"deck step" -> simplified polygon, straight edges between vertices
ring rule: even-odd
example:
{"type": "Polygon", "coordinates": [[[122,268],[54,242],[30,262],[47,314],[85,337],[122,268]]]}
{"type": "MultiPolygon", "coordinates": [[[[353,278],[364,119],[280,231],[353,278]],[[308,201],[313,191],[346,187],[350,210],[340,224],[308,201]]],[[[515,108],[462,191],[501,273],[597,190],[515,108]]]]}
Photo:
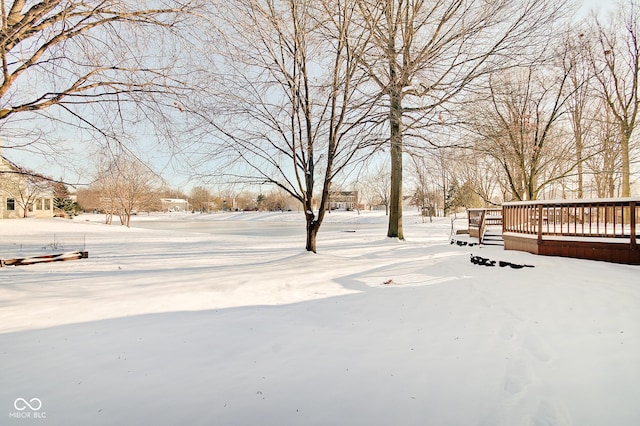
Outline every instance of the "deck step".
{"type": "Polygon", "coordinates": [[[482,240],[482,245],[487,245],[504,246],[504,241],[501,233],[495,232],[487,231],[484,236],[482,240]]]}

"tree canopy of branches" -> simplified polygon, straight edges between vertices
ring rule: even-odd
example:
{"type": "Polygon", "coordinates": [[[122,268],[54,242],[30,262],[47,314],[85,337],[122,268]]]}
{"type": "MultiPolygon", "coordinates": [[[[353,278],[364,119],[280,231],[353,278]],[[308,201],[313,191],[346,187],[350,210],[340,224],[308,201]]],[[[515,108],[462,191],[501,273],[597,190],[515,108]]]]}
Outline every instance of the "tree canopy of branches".
{"type": "Polygon", "coordinates": [[[640,3],[636,0],[631,0],[626,8],[621,8],[608,26],[597,20],[596,25],[597,40],[591,56],[593,71],[604,101],[611,113],[619,130],[620,150],[622,165],[622,196],[627,198],[630,194],[630,189],[632,137],[638,122],[638,115],[640,111],[640,3]]]}
{"type": "Polygon", "coordinates": [[[95,186],[98,190],[101,207],[106,212],[106,222],[110,223],[114,214],[119,215],[122,225],[130,226],[131,216],[137,211],[149,210],[152,205],[157,203],[157,197],[159,184],[157,176],[145,165],[125,154],[120,154],[111,159],[105,161],[98,167],[99,171],[96,177],[95,186]]]}
{"type": "Polygon", "coordinates": [[[367,144],[370,131],[368,110],[357,89],[364,76],[358,65],[357,54],[368,34],[355,25],[353,2],[338,0],[241,0],[224,5],[218,21],[226,35],[217,44],[220,48],[216,89],[225,88],[223,92],[212,95],[212,105],[198,107],[210,128],[203,140],[210,146],[204,148],[217,160],[225,156],[230,162],[224,166],[224,176],[239,182],[276,185],[300,202],[305,212],[307,233],[306,250],[316,252],[316,237],[328,205],[329,191],[336,178],[356,162],[367,144]]]}
{"type": "Polygon", "coordinates": [[[189,197],[189,201],[192,209],[203,213],[210,211],[213,203],[213,197],[210,191],[206,188],[202,186],[196,186],[191,189],[189,197]]]}
{"type": "Polygon", "coordinates": [[[504,173],[506,188],[510,193],[512,199],[521,200],[535,200],[543,187],[564,175],[576,166],[564,167],[567,160],[566,152],[570,149],[570,139],[563,135],[562,127],[558,125],[558,121],[566,111],[565,106],[567,101],[566,88],[569,74],[561,67],[544,67],[536,66],[507,72],[500,77],[492,78],[490,84],[491,94],[487,102],[479,102],[472,112],[476,132],[481,136],[476,149],[498,161],[504,173]]]}
{"type": "Polygon", "coordinates": [[[443,125],[451,102],[464,92],[473,81],[513,61],[505,59],[511,55],[517,55],[519,49],[525,49],[547,24],[558,15],[565,2],[544,0],[530,1],[499,0],[488,2],[437,0],[427,2],[420,0],[357,0],[361,20],[372,35],[369,45],[361,61],[387,103],[391,164],[391,194],[388,236],[403,239],[402,220],[402,172],[405,140],[426,141],[428,146],[437,144],[434,130],[443,125]]]}
{"type": "Polygon", "coordinates": [[[0,75],[0,126],[6,149],[38,150],[47,153],[57,150],[49,137],[43,138],[28,120],[40,118],[89,131],[93,134],[110,139],[116,137],[116,127],[124,132],[125,124],[144,119],[131,111],[140,111],[145,115],[162,110],[160,105],[168,94],[174,99],[182,93],[185,86],[174,72],[176,42],[168,42],[167,37],[176,35],[185,15],[197,8],[194,0],[170,0],[161,2],[146,0],[133,2],[122,0],[41,0],[37,1],[15,0],[1,0],[0,59],[2,69],[0,75]]]}

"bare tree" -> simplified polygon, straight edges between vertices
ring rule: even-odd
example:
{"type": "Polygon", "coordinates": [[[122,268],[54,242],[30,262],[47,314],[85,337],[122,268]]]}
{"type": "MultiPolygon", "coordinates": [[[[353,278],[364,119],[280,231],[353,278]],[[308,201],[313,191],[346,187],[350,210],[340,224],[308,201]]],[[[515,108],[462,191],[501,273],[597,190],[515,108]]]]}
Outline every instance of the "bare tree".
{"type": "Polygon", "coordinates": [[[357,0],[362,20],[372,34],[370,47],[362,58],[362,63],[379,89],[382,97],[387,100],[391,166],[391,197],[388,236],[403,239],[402,220],[402,165],[405,139],[424,139],[428,143],[434,143],[430,133],[442,125],[447,106],[475,80],[505,65],[508,47],[514,55],[518,49],[526,50],[533,36],[543,30],[552,19],[559,16],[566,2],[553,0],[521,1],[503,0],[484,2],[439,0],[428,2],[417,0],[357,0]]]}
{"type": "Polygon", "coordinates": [[[288,194],[280,188],[278,188],[272,191],[271,191],[264,197],[262,205],[265,210],[272,211],[283,211],[288,208],[287,203],[288,194]]]}
{"type": "Polygon", "coordinates": [[[432,223],[433,216],[437,214],[437,205],[440,198],[438,188],[438,177],[432,175],[433,168],[428,164],[428,160],[423,156],[411,155],[412,160],[414,183],[414,194],[412,198],[412,203],[420,210],[423,223],[427,215],[432,223]]]}
{"type": "Polygon", "coordinates": [[[570,70],[561,67],[549,65],[537,65],[506,73],[492,78],[490,84],[491,96],[487,103],[479,103],[473,112],[475,123],[475,131],[479,136],[477,150],[493,158],[500,163],[507,186],[510,192],[510,198],[520,200],[534,200],[545,186],[552,182],[563,178],[576,167],[576,161],[567,167],[566,152],[570,151],[569,142],[559,121],[566,111],[565,105],[572,92],[567,95],[566,90],[570,70]]]}
{"type": "Polygon", "coordinates": [[[212,195],[210,191],[206,188],[201,186],[197,186],[192,188],[189,198],[190,203],[193,210],[201,212],[202,213],[211,211],[212,199],[212,195]]]}
{"type": "Polygon", "coordinates": [[[100,200],[101,196],[100,190],[94,185],[81,188],[77,189],[77,201],[79,205],[83,210],[98,211],[102,208],[100,200]]]}
{"type": "Polygon", "coordinates": [[[447,198],[452,182],[455,178],[453,171],[455,168],[455,163],[459,160],[452,155],[453,151],[445,149],[430,153],[431,164],[435,175],[439,178],[437,180],[440,191],[443,211],[444,215],[450,214],[447,198]]]}
{"type": "Polygon", "coordinates": [[[149,168],[135,159],[128,158],[124,153],[106,162],[100,170],[95,183],[101,194],[100,199],[107,216],[107,223],[111,223],[111,219],[114,214],[119,215],[121,224],[130,227],[131,216],[138,211],[147,210],[157,199],[158,177],[149,168]]]}
{"type": "Polygon", "coordinates": [[[374,168],[366,180],[366,186],[370,188],[371,195],[371,199],[370,203],[375,203],[385,205],[385,214],[389,215],[390,191],[390,176],[389,169],[387,164],[381,163],[374,168]]]}
{"type": "Polygon", "coordinates": [[[584,198],[584,164],[589,150],[586,145],[592,120],[588,119],[587,115],[591,109],[590,104],[594,94],[590,83],[593,77],[589,63],[589,57],[584,53],[588,51],[588,45],[589,41],[582,28],[569,33],[563,47],[566,51],[564,58],[564,66],[568,71],[569,78],[568,89],[571,93],[566,105],[575,143],[575,155],[577,179],[577,198],[584,198]]]}
{"type": "Polygon", "coordinates": [[[600,98],[600,102],[595,104],[592,112],[593,137],[596,142],[592,148],[593,152],[586,158],[585,163],[587,167],[591,172],[593,176],[596,193],[598,197],[612,197],[619,195],[621,187],[621,153],[620,132],[612,112],[600,98]]]}
{"type": "Polygon", "coordinates": [[[640,4],[637,0],[632,0],[624,7],[620,8],[612,21],[606,26],[595,17],[595,27],[598,38],[591,55],[591,63],[603,97],[614,118],[620,133],[620,149],[622,164],[622,197],[628,197],[631,192],[631,161],[630,157],[632,136],[637,124],[640,100],[640,4]]]}
{"type": "Polygon", "coordinates": [[[631,159],[630,159],[632,135],[636,127],[640,108],[640,3],[636,0],[631,0],[626,7],[619,8],[616,16],[607,26],[595,18],[595,28],[598,39],[591,55],[591,62],[601,93],[617,124],[620,135],[619,139],[620,143],[622,182],[622,196],[627,198],[630,194],[631,159]]]}
{"type": "Polygon", "coordinates": [[[477,151],[466,149],[456,149],[451,152],[451,157],[457,160],[448,162],[454,164],[450,172],[456,175],[460,181],[468,182],[475,193],[482,201],[485,206],[492,206],[499,205],[503,200],[499,191],[501,178],[500,167],[494,157],[479,155],[477,151]]]}
{"type": "Polygon", "coordinates": [[[136,123],[154,113],[166,114],[185,91],[184,76],[180,76],[176,67],[177,39],[167,40],[188,27],[181,25],[184,17],[196,7],[196,0],[141,1],[135,2],[120,0],[1,0],[0,58],[2,70],[0,74],[0,131],[5,135],[5,148],[50,154],[58,150],[50,135],[43,135],[31,121],[39,118],[65,126],[72,126],[111,140],[117,136],[116,127],[122,132],[128,131],[126,123],[136,123]]]}
{"type": "Polygon", "coordinates": [[[275,185],[294,197],[303,207],[306,219],[306,250],[316,252],[316,237],[324,217],[331,187],[338,176],[349,168],[367,143],[367,111],[359,107],[357,84],[363,77],[358,67],[356,55],[366,33],[354,25],[352,3],[344,0],[243,0],[227,4],[219,20],[224,36],[219,67],[225,67],[217,77],[227,91],[214,97],[215,106],[199,107],[212,129],[204,141],[216,147],[209,150],[215,162],[226,156],[230,160],[223,173],[226,178],[245,183],[275,185]],[[317,212],[313,203],[318,200],[317,212]]]}
{"type": "Polygon", "coordinates": [[[371,210],[375,202],[375,194],[372,189],[368,181],[366,176],[360,175],[353,185],[355,191],[357,191],[359,200],[358,201],[363,205],[363,209],[371,210]]]}

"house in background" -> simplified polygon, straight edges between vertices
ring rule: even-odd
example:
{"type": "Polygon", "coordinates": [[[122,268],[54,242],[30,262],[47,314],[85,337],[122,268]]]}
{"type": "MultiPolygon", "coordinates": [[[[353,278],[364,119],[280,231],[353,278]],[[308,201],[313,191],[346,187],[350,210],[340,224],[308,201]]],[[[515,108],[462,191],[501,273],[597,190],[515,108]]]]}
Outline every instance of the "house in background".
{"type": "Polygon", "coordinates": [[[188,201],[184,199],[161,198],[161,207],[162,211],[169,212],[186,212],[188,209],[188,201]]]}
{"type": "Polygon", "coordinates": [[[0,219],[31,217],[46,218],[54,216],[54,202],[53,191],[49,182],[42,178],[35,176],[25,175],[19,167],[5,158],[0,154],[0,219]]]}
{"type": "Polygon", "coordinates": [[[362,207],[358,205],[358,191],[329,191],[329,197],[328,210],[354,210],[362,207]]]}

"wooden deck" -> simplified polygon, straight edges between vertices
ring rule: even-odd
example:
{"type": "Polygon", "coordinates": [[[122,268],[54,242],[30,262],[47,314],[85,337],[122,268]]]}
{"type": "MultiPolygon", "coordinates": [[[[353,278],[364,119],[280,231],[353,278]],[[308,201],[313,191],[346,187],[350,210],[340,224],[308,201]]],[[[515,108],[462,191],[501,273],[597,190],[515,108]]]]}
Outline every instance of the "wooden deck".
{"type": "Polygon", "coordinates": [[[468,228],[470,237],[477,238],[479,239],[479,243],[482,243],[487,226],[496,225],[502,225],[502,208],[473,208],[467,210],[468,218],[468,228]]]}
{"type": "Polygon", "coordinates": [[[503,227],[503,237],[506,250],[519,250],[541,255],[561,256],[640,265],[640,251],[638,247],[638,219],[640,215],[640,198],[619,198],[617,199],[534,201],[504,203],[502,207],[503,227]]]}

